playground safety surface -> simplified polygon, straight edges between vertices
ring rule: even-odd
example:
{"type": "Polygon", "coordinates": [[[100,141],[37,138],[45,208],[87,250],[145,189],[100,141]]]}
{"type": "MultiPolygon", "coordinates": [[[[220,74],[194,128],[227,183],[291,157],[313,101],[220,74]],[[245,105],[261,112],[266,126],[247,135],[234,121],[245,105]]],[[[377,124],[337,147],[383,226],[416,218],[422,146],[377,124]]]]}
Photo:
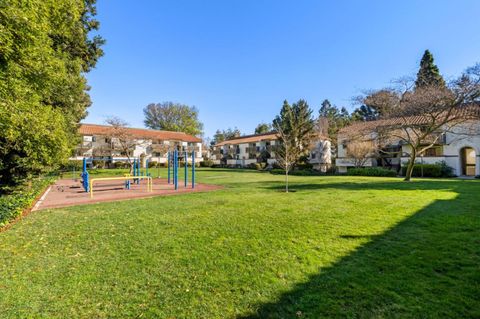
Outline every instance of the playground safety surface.
{"type": "Polygon", "coordinates": [[[48,189],[36,204],[32,210],[40,210],[63,207],[123,200],[182,194],[196,192],[203,192],[217,190],[223,186],[195,183],[194,190],[189,183],[186,188],[182,180],[178,186],[178,190],[174,190],[174,185],[168,184],[166,179],[153,178],[153,183],[152,192],[147,192],[147,184],[146,180],[142,180],[139,185],[132,183],[130,190],[125,189],[125,181],[101,181],[95,182],[94,187],[93,198],[90,198],[90,194],[85,191],[81,184],[80,180],[65,179],[59,180],[48,189]]]}

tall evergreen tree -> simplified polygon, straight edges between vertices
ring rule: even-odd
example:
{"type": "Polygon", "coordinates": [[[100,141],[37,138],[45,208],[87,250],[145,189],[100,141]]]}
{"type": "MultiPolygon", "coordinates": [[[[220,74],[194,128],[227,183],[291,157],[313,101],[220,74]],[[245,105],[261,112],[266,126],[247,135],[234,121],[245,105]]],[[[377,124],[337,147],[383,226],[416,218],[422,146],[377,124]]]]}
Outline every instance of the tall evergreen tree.
{"type": "Polygon", "coordinates": [[[322,102],[319,112],[319,118],[325,118],[328,124],[328,136],[332,143],[332,151],[335,155],[337,143],[337,134],[339,130],[350,123],[351,117],[347,109],[343,107],[339,109],[336,105],[332,105],[328,99],[327,99],[322,102]]]}
{"type": "Polygon", "coordinates": [[[445,87],[445,82],[439,71],[438,67],[434,62],[433,56],[429,50],[426,50],[421,60],[420,64],[420,68],[417,74],[417,78],[415,82],[415,87],[418,88],[430,86],[445,87]]]}

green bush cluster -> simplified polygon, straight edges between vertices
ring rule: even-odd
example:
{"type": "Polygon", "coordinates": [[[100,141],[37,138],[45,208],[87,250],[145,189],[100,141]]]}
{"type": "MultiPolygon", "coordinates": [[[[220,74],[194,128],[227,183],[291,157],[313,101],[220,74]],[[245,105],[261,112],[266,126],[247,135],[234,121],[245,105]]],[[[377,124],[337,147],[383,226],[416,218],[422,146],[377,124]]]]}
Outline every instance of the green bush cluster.
{"type": "Polygon", "coordinates": [[[45,179],[32,180],[31,185],[29,186],[25,185],[21,187],[19,186],[16,190],[11,193],[7,195],[2,195],[0,198],[0,229],[6,225],[13,220],[21,215],[23,211],[31,206],[36,198],[41,194],[48,185],[52,183],[53,179],[49,178],[43,178],[45,179]]]}
{"type": "Polygon", "coordinates": [[[127,162],[122,161],[118,161],[113,163],[114,168],[119,169],[126,169],[130,167],[130,164],[127,162]]]}
{"type": "Polygon", "coordinates": [[[83,161],[81,160],[67,160],[60,168],[61,170],[70,171],[71,171],[75,169],[77,171],[82,171],[83,169],[83,161]]]}
{"type": "Polygon", "coordinates": [[[395,177],[397,176],[397,172],[389,169],[387,169],[380,167],[366,167],[364,168],[349,168],[347,171],[347,175],[354,176],[368,176],[387,177],[395,177]]]}
{"type": "Polygon", "coordinates": [[[204,159],[201,163],[200,161],[200,167],[212,167],[214,166],[214,162],[213,161],[208,159],[204,159]]]}
{"type": "MultiPolygon", "coordinates": [[[[453,170],[451,167],[447,165],[445,161],[441,161],[434,164],[415,164],[413,169],[412,176],[417,177],[454,177],[453,170]]],[[[406,169],[409,163],[406,163],[402,168],[402,173],[403,177],[406,173],[406,169]]]]}
{"type": "Polygon", "coordinates": [[[266,168],[267,167],[267,163],[263,162],[261,163],[251,163],[246,166],[246,168],[251,169],[258,170],[262,170],[266,168]]]}

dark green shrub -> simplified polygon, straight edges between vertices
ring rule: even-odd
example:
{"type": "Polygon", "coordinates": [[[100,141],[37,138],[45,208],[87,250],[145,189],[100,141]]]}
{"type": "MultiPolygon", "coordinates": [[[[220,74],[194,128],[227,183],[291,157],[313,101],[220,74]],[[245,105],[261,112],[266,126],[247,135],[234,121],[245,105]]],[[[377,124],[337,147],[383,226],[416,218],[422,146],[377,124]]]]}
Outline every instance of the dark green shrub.
{"type": "Polygon", "coordinates": [[[23,185],[16,188],[18,189],[7,195],[2,195],[0,198],[0,228],[1,228],[21,215],[23,211],[30,207],[34,201],[44,190],[47,186],[53,182],[53,179],[49,178],[32,180],[30,185],[23,185]]]}
{"type": "Polygon", "coordinates": [[[148,164],[148,168],[154,168],[159,167],[159,163],[155,161],[149,161],[148,164]]]}
{"type": "Polygon", "coordinates": [[[114,168],[119,169],[123,169],[128,168],[130,167],[129,163],[120,161],[116,161],[118,162],[114,162],[114,168]]]}
{"type": "Polygon", "coordinates": [[[248,169],[261,170],[262,168],[262,167],[261,163],[251,163],[247,165],[246,168],[248,169]]]}
{"type": "MultiPolygon", "coordinates": [[[[445,161],[443,161],[433,164],[415,164],[413,169],[412,176],[415,177],[454,177],[453,169],[447,165],[445,161]]],[[[402,168],[402,175],[405,176],[408,163],[406,163],[402,168]]]]}
{"type": "Polygon", "coordinates": [[[92,163],[93,167],[96,168],[104,169],[107,165],[106,161],[100,160],[93,160],[92,163]]]}
{"type": "Polygon", "coordinates": [[[201,163],[200,161],[200,166],[203,167],[213,167],[214,164],[212,160],[206,159],[204,159],[201,163]]]}
{"type": "Polygon", "coordinates": [[[68,161],[61,165],[60,169],[63,170],[67,171],[71,171],[75,169],[77,171],[82,171],[83,169],[83,160],[68,160],[68,161]]]}
{"type": "Polygon", "coordinates": [[[295,169],[302,170],[311,170],[313,169],[313,165],[307,162],[303,163],[300,163],[295,165],[295,169]]]}
{"type": "Polygon", "coordinates": [[[396,177],[398,172],[380,167],[366,167],[364,168],[349,168],[347,171],[347,175],[356,176],[368,176],[387,177],[396,177]]]}

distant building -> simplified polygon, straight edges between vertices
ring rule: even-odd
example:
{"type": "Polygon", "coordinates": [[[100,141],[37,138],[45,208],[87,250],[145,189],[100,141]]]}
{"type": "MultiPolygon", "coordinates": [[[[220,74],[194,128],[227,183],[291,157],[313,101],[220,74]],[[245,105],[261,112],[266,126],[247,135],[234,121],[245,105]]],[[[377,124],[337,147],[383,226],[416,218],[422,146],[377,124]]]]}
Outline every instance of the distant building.
{"type": "MultiPolygon", "coordinates": [[[[245,167],[253,163],[265,163],[272,165],[276,163],[275,146],[278,146],[279,138],[275,132],[269,132],[269,133],[249,135],[226,140],[213,146],[213,159],[215,164],[221,164],[229,166],[245,167]]],[[[325,171],[331,165],[330,142],[327,138],[317,139],[314,144],[309,153],[308,159],[315,169],[325,171]]]]}
{"type": "MultiPolygon", "coordinates": [[[[480,175],[480,120],[472,120],[456,126],[451,130],[442,129],[432,135],[432,141],[437,140],[434,146],[426,150],[424,154],[417,156],[416,163],[433,164],[443,161],[453,169],[455,175],[460,176],[471,176],[480,175]]],[[[373,143],[377,139],[376,128],[389,125],[396,119],[374,121],[358,122],[353,124],[340,130],[338,134],[338,152],[336,160],[336,166],[339,172],[346,172],[348,167],[353,167],[355,161],[348,153],[347,148],[350,143],[355,143],[349,137],[358,132],[366,132],[373,143]]],[[[409,161],[410,147],[399,139],[392,143],[382,152],[378,152],[367,158],[363,166],[367,167],[378,166],[389,168],[399,171],[409,161]]],[[[421,121],[421,116],[412,117],[412,120],[421,121]]],[[[417,123],[421,126],[421,122],[417,123]]]]}
{"type": "MultiPolygon", "coordinates": [[[[125,130],[131,140],[130,156],[140,158],[143,160],[155,161],[161,163],[166,163],[168,151],[176,149],[181,152],[187,151],[190,152],[195,151],[196,162],[202,161],[202,140],[194,136],[180,132],[133,128],[125,128],[125,130]]],[[[125,151],[120,146],[118,140],[111,137],[112,127],[107,125],[87,124],[80,124],[79,133],[82,137],[82,143],[77,147],[74,159],[81,159],[84,157],[100,157],[105,159],[109,159],[113,162],[126,161],[127,159],[125,151]]],[[[184,154],[180,153],[181,157],[184,154]]]]}

